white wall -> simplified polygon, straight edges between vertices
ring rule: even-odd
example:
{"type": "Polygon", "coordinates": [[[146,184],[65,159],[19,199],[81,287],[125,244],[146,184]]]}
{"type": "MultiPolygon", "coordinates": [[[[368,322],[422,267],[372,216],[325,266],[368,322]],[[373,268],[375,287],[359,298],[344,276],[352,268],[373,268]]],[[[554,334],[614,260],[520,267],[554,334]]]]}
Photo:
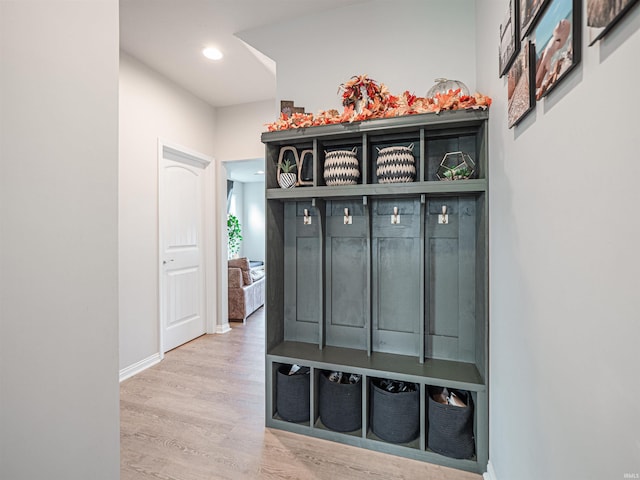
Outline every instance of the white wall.
{"type": "Polygon", "coordinates": [[[262,132],[266,131],[265,124],[273,122],[279,114],[272,99],[264,102],[256,102],[228,107],[220,107],[216,109],[215,152],[217,161],[242,160],[264,158],[264,146],[261,142],[260,137],[262,132]]]}
{"type": "Polygon", "coordinates": [[[640,260],[635,243],[640,233],[638,217],[640,168],[637,139],[640,128],[637,112],[627,101],[638,89],[640,42],[640,7],[636,9],[605,41],[590,48],[583,41],[583,62],[519,127],[509,131],[506,125],[506,80],[497,78],[498,28],[508,1],[484,0],[477,10],[478,88],[492,97],[490,136],[491,309],[490,362],[490,458],[497,480],[581,479],[594,480],[624,478],[624,473],[640,474],[640,387],[637,358],[640,320],[636,291],[640,260]]]}
{"type": "Polygon", "coordinates": [[[118,302],[117,279],[118,11],[118,0],[76,2],[53,1],[0,3],[0,226],[0,478],[11,480],[56,479],[75,480],[119,478],[118,302]]]}
{"type": "Polygon", "coordinates": [[[424,96],[437,76],[462,80],[471,90],[475,90],[475,2],[470,0],[373,0],[363,5],[348,6],[241,33],[241,38],[277,62],[277,99],[292,100],[310,112],[334,108],[342,110],[341,101],[337,93],[338,86],[354,75],[367,74],[372,78],[387,85],[392,93],[400,95],[405,89],[424,96]]]}
{"type": "Polygon", "coordinates": [[[120,73],[120,129],[119,216],[120,366],[123,369],[158,354],[159,331],[158,324],[158,170],[157,142],[159,137],[208,156],[214,156],[215,110],[206,103],[172,83],[126,53],[121,52],[120,73]]]}
{"type": "Polygon", "coordinates": [[[252,260],[265,261],[265,203],[264,182],[252,182],[244,184],[244,202],[243,225],[243,255],[252,260]]]}
{"type": "MultiPolygon", "coordinates": [[[[279,115],[274,100],[262,101],[227,107],[216,108],[215,152],[217,160],[227,162],[263,158],[265,149],[260,139],[262,132],[266,131],[265,124],[273,122],[279,115]]],[[[243,240],[240,251],[240,256],[247,256],[253,260],[258,258],[264,259],[264,182],[235,182],[236,187],[243,190],[241,201],[243,205],[237,215],[242,225],[243,231],[243,240]],[[256,208],[262,208],[262,218],[258,219],[255,216],[256,208]],[[255,203],[261,200],[262,207],[255,203]],[[263,226],[261,232],[259,223],[263,226]],[[258,191],[260,199],[257,199],[258,191]]],[[[226,292],[226,275],[218,281],[226,292]]],[[[223,194],[219,193],[218,200],[223,206],[223,194]]],[[[219,172],[226,172],[223,167],[219,172]]]]}

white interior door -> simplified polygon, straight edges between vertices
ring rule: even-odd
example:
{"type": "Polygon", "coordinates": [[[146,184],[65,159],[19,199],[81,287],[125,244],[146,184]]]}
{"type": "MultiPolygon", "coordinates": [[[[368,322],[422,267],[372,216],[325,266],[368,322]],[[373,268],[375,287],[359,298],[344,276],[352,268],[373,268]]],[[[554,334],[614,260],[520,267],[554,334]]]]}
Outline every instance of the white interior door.
{"type": "Polygon", "coordinates": [[[204,186],[204,168],[192,162],[178,161],[170,157],[179,158],[164,151],[161,159],[160,212],[160,258],[161,262],[160,301],[162,328],[162,349],[163,353],[206,333],[205,282],[203,232],[204,186]]]}

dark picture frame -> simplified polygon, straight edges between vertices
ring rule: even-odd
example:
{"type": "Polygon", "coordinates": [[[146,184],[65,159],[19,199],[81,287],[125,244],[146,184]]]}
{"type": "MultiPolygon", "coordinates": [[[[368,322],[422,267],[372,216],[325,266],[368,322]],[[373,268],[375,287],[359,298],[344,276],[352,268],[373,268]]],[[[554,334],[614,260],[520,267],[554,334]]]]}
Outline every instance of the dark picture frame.
{"type": "Polygon", "coordinates": [[[523,40],[530,32],[538,19],[550,2],[550,0],[518,0],[519,4],[519,12],[520,38],[523,40]]]}
{"type": "Polygon", "coordinates": [[[581,62],[581,19],[582,5],[581,0],[552,0],[547,7],[536,25],[534,32],[536,55],[535,84],[536,92],[536,99],[540,100],[550,92],[581,62]]]}
{"type": "Polygon", "coordinates": [[[589,46],[591,46],[609,32],[632,7],[638,3],[638,0],[587,0],[586,12],[587,14],[587,21],[586,23],[589,34],[589,46]]]}
{"type": "Polygon", "coordinates": [[[285,100],[281,100],[280,105],[280,109],[281,113],[283,113],[287,115],[291,115],[293,112],[294,105],[294,101],[285,100]]]}
{"type": "Polygon", "coordinates": [[[519,0],[509,0],[509,6],[499,31],[500,38],[499,49],[499,78],[506,74],[516,57],[520,48],[519,23],[519,0]]]}
{"type": "Polygon", "coordinates": [[[535,94],[535,47],[532,41],[524,42],[521,50],[512,65],[507,74],[508,93],[508,127],[511,128],[523,120],[527,114],[531,112],[534,108],[536,103],[535,94]]]}
{"type": "Polygon", "coordinates": [[[294,113],[305,113],[304,107],[298,107],[294,106],[295,101],[285,100],[281,100],[280,105],[280,111],[290,117],[294,113]]]}

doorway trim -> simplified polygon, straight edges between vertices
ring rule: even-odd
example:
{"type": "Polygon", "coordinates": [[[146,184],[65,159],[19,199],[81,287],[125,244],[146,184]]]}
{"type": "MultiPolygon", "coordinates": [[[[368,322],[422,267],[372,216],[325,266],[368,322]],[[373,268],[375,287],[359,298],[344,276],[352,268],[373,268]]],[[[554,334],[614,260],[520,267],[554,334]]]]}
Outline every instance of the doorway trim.
{"type": "Polygon", "coordinates": [[[217,278],[217,315],[222,325],[220,327],[225,330],[217,333],[225,333],[231,330],[228,318],[228,268],[227,264],[228,258],[227,213],[226,209],[227,199],[227,170],[225,164],[226,162],[221,161],[216,163],[216,189],[217,193],[216,204],[216,213],[217,235],[218,247],[216,251],[219,268],[217,278]]]}
{"type": "Polygon", "coordinates": [[[162,166],[163,157],[183,163],[202,168],[204,172],[203,199],[203,255],[205,306],[205,327],[206,333],[216,333],[216,314],[217,309],[216,284],[216,241],[214,216],[215,212],[215,203],[214,158],[183,146],[166,140],[159,137],[157,154],[158,176],[158,225],[157,238],[158,252],[157,256],[158,276],[158,294],[157,298],[158,310],[158,348],[160,359],[164,359],[164,314],[161,300],[165,285],[165,281],[162,273],[162,233],[160,227],[161,212],[166,208],[162,205],[164,190],[164,170],[162,166]]]}

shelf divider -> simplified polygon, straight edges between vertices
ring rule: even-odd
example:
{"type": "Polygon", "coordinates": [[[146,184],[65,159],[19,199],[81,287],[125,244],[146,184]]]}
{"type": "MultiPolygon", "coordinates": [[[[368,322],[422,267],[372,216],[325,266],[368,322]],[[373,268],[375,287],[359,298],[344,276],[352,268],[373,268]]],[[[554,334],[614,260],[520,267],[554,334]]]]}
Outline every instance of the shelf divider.
{"type": "Polygon", "coordinates": [[[319,153],[318,138],[314,138],[312,146],[313,154],[313,187],[317,187],[322,185],[320,179],[323,172],[322,166],[320,164],[320,157],[319,153]]]}
{"type": "Polygon", "coordinates": [[[362,165],[361,172],[362,175],[361,182],[364,185],[371,183],[373,183],[373,175],[374,169],[370,162],[371,156],[369,145],[369,137],[367,133],[363,133],[362,137],[361,150],[362,165]]]}
{"type": "Polygon", "coordinates": [[[363,195],[362,200],[364,208],[364,215],[366,223],[366,230],[367,234],[366,249],[367,261],[365,291],[366,298],[365,305],[365,323],[366,339],[367,355],[371,357],[372,347],[372,307],[373,303],[372,292],[372,280],[371,276],[372,268],[372,262],[371,239],[372,235],[371,216],[371,211],[368,199],[369,198],[363,195]]]}
{"type": "Polygon", "coordinates": [[[419,358],[419,362],[423,364],[426,355],[425,338],[425,324],[426,320],[425,315],[425,304],[426,300],[425,295],[425,274],[426,270],[425,265],[425,250],[426,246],[425,237],[425,231],[426,196],[423,194],[420,199],[420,252],[419,263],[420,267],[419,282],[419,288],[421,299],[419,310],[420,325],[420,329],[419,333],[420,337],[419,358]]]}
{"type": "Polygon", "coordinates": [[[421,127],[420,132],[419,155],[418,161],[419,163],[419,174],[418,181],[423,182],[427,181],[427,175],[428,169],[426,152],[426,148],[425,129],[421,127]]]}
{"type": "Polygon", "coordinates": [[[313,198],[312,205],[317,215],[319,226],[318,230],[319,234],[319,243],[321,263],[319,274],[318,284],[323,286],[318,293],[319,295],[319,326],[319,336],[318,347],[321,351],[326,343],[326,318],[325,297],[326,288],[324,288],[326,276],[326,251],[325,244],[326,222],[326,204],[323,199],[313,198]]]}

